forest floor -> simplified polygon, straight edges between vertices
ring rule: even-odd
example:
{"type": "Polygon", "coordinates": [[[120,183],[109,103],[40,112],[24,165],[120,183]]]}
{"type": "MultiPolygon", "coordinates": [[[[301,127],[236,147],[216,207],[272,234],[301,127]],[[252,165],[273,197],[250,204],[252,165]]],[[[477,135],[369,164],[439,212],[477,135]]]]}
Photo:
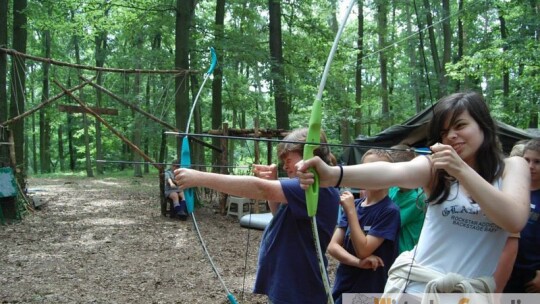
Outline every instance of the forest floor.
{"type": "MultiPolygon", "coordinates": [[[[73,177],[51,178],[28,178],[28,187],[34,198],[39,198],[44,204],[37,210],[28,212],[21,221],[0,226],[0,303],[217,303],[222,304],[229,303],[224,288],[213,271],[196,234],[192,219],[182,221],[161,215],[158,179],[155,173],[142,178],[124,177],[109,177],[93,178],[73,177]]],[[[267,296],[252,294],[256,269],[258,252],[262,231],[242,228],[237,217],[220,215],[216,192],[203,198],[204,206],[196,209],[195,214],[203,239],[214,262],[227,288],[236,298],[239,303],[267,303],[267,296]]],[[[337,265],[336,260],[329,257],[329,276],[332,283],[337,265]]]]}
{"type": "MultiPolygon", "coordinates": [[[[211,268],[194,230],[192,220],[182,221],[162,216],[160,211],[158,177],[150,176],[142,178],[79,178],[75,177],[57,178],[30,178],[28,187],[45,203],[40,209],[27,214],[22,221],[0,226],[0,303],[228,303],[224,289],[211,268]]],[[[227,287],[240,303],[267,303],[266,296],[251,294],[256,270],[258,249],[262,231],[241,228],[236,217],[219,215],[217,202],[206,202],[204,207],[197,209],[195,213],[203,239],[227,287]]]]}

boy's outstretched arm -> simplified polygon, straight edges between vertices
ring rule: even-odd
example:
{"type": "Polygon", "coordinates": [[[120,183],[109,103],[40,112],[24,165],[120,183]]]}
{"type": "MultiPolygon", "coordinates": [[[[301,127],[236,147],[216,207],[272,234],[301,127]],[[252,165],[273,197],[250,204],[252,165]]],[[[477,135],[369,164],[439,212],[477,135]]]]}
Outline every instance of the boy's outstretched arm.
{"type": "Polygon", "coordinates": [[[175,170],[175,180],[180,189],[184,189],[194,187],[204,187],[214,189],[214,190],[236,196],[253,199],[275,201],[286,202],[285,196],[282,190],[279,180],[267,180],[252,176],[240,176],[219,174],[194,170],[192,169],[181,168],[175,170]]]}

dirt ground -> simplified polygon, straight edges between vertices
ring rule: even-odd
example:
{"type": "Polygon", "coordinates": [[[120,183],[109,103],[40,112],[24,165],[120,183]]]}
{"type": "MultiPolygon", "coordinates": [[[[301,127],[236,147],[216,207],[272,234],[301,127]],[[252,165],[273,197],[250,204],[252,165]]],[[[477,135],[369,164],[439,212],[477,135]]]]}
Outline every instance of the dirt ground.
{"type": "MultiPolygon", "coordinates": [[[[21,222],[0,226],[0,303],[228,303],[224,289],[213,271],[196,235],[191,218],[184,222],[161,216],[157,176],[140,178],[101,178],[29,179],[29,188],[46,204],[40,209],[27,215],[21,222]]],[[[266,303],[266,297],[251,293],[256,267],[258,249],[262,231],[241,228],[236,217],[219,215],[217,203],[209,203],[195,212],[202,236],[213,259],[227,287],[240,303],[266,303]]]]}

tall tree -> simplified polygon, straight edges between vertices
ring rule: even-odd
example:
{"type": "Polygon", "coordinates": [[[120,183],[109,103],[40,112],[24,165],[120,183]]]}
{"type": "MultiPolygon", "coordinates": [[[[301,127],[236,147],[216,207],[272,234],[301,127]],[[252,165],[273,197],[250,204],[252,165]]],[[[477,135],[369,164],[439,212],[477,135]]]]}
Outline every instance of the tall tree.
{"type": "MultiPolygon", "coordinates": [[[[85,166],[87,177],[94,177],[94,175],[91,163],[90,142],[90,137],[88,127],[89,129],[88,115],[84,112],[82,113],[83,121],[83,135],[85,147],[85,166]]],[[[79,40],[75,35],[74,40],[75,57],[77,64],[81,64],[81,60],[79,40]]],[[[84,90],[82,87],[79,92],[79,98],[84,101],[84,90]]],[[[81,70],[78,70],[79,77],[81,74],[81,70]]]]}
{"type": "MultiPolygon", "coordinates": [[[[435,29],[433,23],[433,17],[431,9],[431,5],[429,0],[423,0],[424,4],[424,9],[426,18],[430,47],[433,63],[434,71],[440,84],[443,83],[442,79],[443,73],[441,70],[441,65],[437,45],[435,29]]],[[[441,89],[440,85],[437,88],[437,97],[440,98],[444,95],[441,89]]]]}
{"type": "Polygon", "coordinates": [[[451,62],[451,46],[452,36],[450,14],[450,4],[449,0],[442,0],[442,15],[443,19],[442,23],[443,33],[443,54],[440,79],[441,83],[441,95],[448,95],[448,78],[446,75],[446,65],[451,62]]]}
{"type": "MultiPolygon", "coordinates": [[[[190,41],[189,36],[192,16],[194,8],[194,0],[177,0],[176,13],[175,51],[175,68],[180,69],[189,70],[189,57],[190,41]]],[[[190,103],[189,96],[189,82],[185,76],[175,77],[175,109],[176,127],[180,130],[184,130],[186,126],[189,114],[190,103]]],[[[177,147],[181,147],[182,143],[181,139],[177,138],[177,147]]],[[[177,150],[176,155],[180,156],[180,150],[177,150]]]]}
{"type": "MultiPolygon", "coordinates": [[[[133,144],[137,146],[137,147],[141,147],[142,139],[142,134],[141,130],[143,126],[140,114],[132,110],[132,114],[134,118],[133,139],[133,144]]],[[[143,99],[141,85],[142,87],[141,74],[137,73],[134,78],[134,87],[135,99],[140,107],[143,99]]],[[[142,177],[142,168],[140,163],[139,163],[142,159],[138,153],[134,153],[134,177],[142,177]]],[[[143,38],[141,32],[135,34],[134,48],[142,53],[143,43],[143,38]]],[[[137,59],[136,66],[137,69],[141,69],[141,61],[137,59]]]]}
{"type": "MultiPolygon", "coordinates": [[[[220,129],[223,118],[222,110],[223,103],[222,98],[223,76],[223,48],[222,48],[224,37],[224,28],[225,6],[225,0],[216,0],[215,21],[215,42],[218,47],[217,55],[219,64],[218,64],[213,73],[214,77],[212,83],[212,129],[220,129]]],[[[220,156],[217,151],[212,150],[212,163],[215,164],[219,163],[220,156]]],[[[221,144],[218,138],[212,140],[213,146],[218,146],[221,144]]],[[[217,167],[215,167],[211,170],[217,171],[217,167]]]]}
{"type": "Polygon", "coordinates": [[[388,72],[387,51],[386,49],[387,41],[386,37],[388,33],[388,4],[386,0],[377,0],[375,3],[377,7],[377,23],[378,41],[379,57],[380,75],[381,79],[380,84],[381,108],[382,120],[380,124],[384,129],[390,125],[389,108],[388,78],[388,72]]]}
{"type": "MultiPolygon", "coordinates": [[[[107,56],[107,37],[108,33],[106,29],[101,28],[97,32],[94,38],[95,46],[95,63],[97,67],[103,67],[105,63],[107,56]]],[[[95,138],[96,144],[96,159],[103,159],[103,146],[102,141],[101,122],[96,119],[95,122],[95,130],[96,134],[95,138]]],[[[101,107],[103,103],[103,95],[102,90],[96,89],[96,107],[101,107]]],[[[105,0],[102,5],[104,9],[104,15],[106,19],[109,14],[110,7],[109,0],[105,0]]],[[[98,175],[103,175],[103,167],[102,163],[96,162],[96,170],[98,175]]],[[[103,86],[103,75],[101,72],[97,72],[97,77],[96,81],[98,85],[103,86]]]]}
{"type": "MultiPolygon", "coordinates": [[[[25,86],[26,82],[25,65],[25,57],[12,57],[11,74],[11,79],[10,83],[12,88],[10,102],[10,117],[14,117],[25,111],[25,86]]],[[[25,11],[27,4],[27,0],[13,1],[13,47],[17,52],[26,53],[27,45],[27,15],[25,11]]],[[[23,188],[25,187],[24,168],[23,164],[25,160],[24,153],[24,120],[20,119],[11,125],[14,138],[15,148],[15,154],[17,166],[16,171],[18,181],[23,188]]]]}
{"type": "Polygon", "coordinates": [[[355,116],[356,120],[354,128],[355,132],[354,136],[355,138],[362,134],[363,117],[362,112],[362,93],[363,89],[362,76],[364,49],[364,21],[363,0],[357,0],[358,10],[357,22],[358,20],[357,33],[358,36],[357,41],[357,49],[355,75],[355,116]]]}
{"type": "MultiPolygon", "coordinates": [[[[47,173],[51,172],[51,130],[50,117],[48,117],[48,108],[43,108],[39,110],[40,142],[40,165],[41,173],[47,173]]],[[[49,76],[50,62],[43,62],[42,89],[42,102],[43,102],[49,99],[49,82],[50,74],[49,76]]],[[[51,32],[50,28],[46,28],[43,34],[43,48],[44,58],[51,58],[51,32]]],[[[52,18],[52,3],[46,2],[44,4],[46,7],[48,16],[52,18]]]]}
{"type": "Polygon", "coordinates": [[[269,0],[269,42],[272,78],[272,85],[275,103],[276,127],[279,129],[283,129],[287,130],[290,128],[289,117],[289,107],[286,100],[285,75],[283,65],[282,37],[281,26],[281,7],[280,0],[269,0]]]}
{"type": "MultiPolygon", "coordinates": [[[[7,86],[7,54],[3,52],[0,52],[0,123],[6,121],[8,117],[7,86]]],[[[8,0],[0,0],[0,46],[3,46],[7,47],[8,43],[8,0]]],[[[9,164],[9,150],[7,145],[0,145],[0,166],[5,166],[9,164]]],[[[7,142],[9,137],[6,129],[0,127],[0,142],[7,142]]]]}
{"type": "MultiPolygon", "coordinates": [[[[500,28],[499,26],[501,38],[503,44],[502,48],[503,52],[508,52],[508,46],[507,39],[508,37],[506,25],[506,21],[504,15],[503,8],[499,7],[498,11],[499,15],[500,28]]],[[[509,71],[506,65],[503,69],[503,73],[502,77],[503,81],[502,86],[503,90],[504,102],[505,107],[508,106],[508,99],[510,92],[510,84],[509,71]]]]}

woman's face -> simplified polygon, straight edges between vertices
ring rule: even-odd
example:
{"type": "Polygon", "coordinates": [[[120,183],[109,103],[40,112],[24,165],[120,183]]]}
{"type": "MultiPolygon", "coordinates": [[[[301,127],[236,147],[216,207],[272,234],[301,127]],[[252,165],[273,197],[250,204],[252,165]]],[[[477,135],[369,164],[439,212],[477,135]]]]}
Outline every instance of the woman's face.
{"type": "Polygon", "coordinates": [[[451,116],[450,114],[444,125],[444,129],[441,135],[442,143],[448,145],[452,146],[461,158],[470,165],[474,165],[476,153],[484,141],[484,134],[475,120],[470,115],[468,111],[465,111],[457,116],[452,125],[450,125],[451,116]]]}
{"type": "Polygon", "coordinates": [[[283,164],[283,170],[286,171],[288,178],[292,178],[296,176],[296,171],[295,164],[302,160],[302,156],[298,153],[294,152],[290,152],[284,155],[286,156],[282,158],[283,164]]]}

